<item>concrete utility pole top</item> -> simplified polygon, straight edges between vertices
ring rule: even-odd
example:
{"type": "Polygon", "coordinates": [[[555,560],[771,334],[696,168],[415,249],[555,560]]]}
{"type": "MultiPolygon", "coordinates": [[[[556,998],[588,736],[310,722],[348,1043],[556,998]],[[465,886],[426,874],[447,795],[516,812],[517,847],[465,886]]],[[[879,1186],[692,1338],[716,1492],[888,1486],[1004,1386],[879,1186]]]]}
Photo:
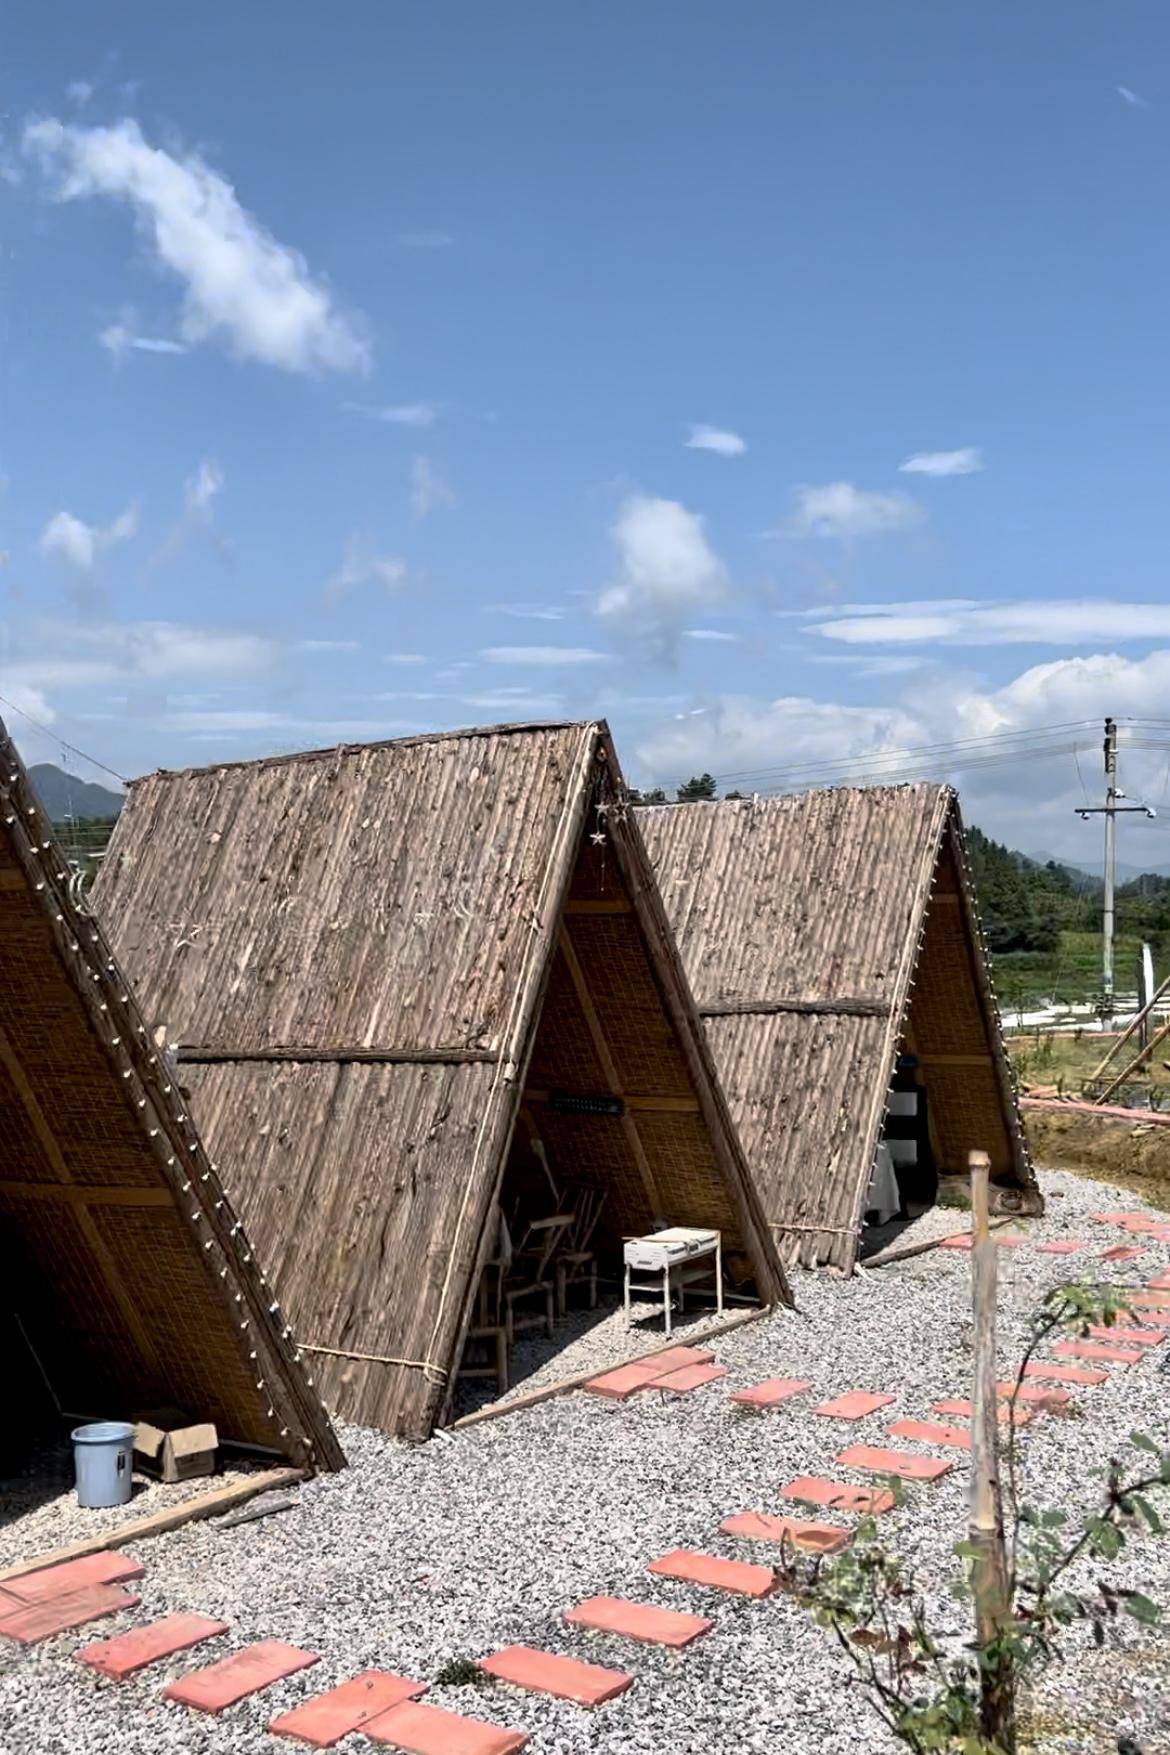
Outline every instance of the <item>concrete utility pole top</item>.
{"type": "Polygon", "coordinates": [[[1105,719],[1103,748],[1106,789],[1104,806],[1076,806],[1077,814],[1087,821],[1093,815],[1103,815],[1105,819],[1104,880],[1102,927],[1102,1011],[1105,1022],[1113,1017],[1115,988],[1114,973],[1115,901],[1116,875],[1116,819],[1119,814],[1141,813],[1152,819],[1157,813],[1146,804],[1121,802],[1127,796],[1116,786],[1118,737],[1116,722],[1111,716],[1105,719]]]}

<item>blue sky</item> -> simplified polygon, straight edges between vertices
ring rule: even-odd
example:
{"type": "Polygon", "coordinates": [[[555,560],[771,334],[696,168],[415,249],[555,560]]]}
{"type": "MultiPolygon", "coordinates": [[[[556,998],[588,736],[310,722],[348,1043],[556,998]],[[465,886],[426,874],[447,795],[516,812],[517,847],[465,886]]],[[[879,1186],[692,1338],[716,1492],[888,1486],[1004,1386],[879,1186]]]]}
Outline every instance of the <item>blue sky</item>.
{"type": "MultiPolygon", "coordinates": [[[[1170,141],[1170,18],[1158,4],[829,3],[813,6],[352,5],[254,4],[219,17],[69,4],[27,13],[7,51],[2,137],[0,693],[53,729],[48,737],[9,714],[29,756],[59,759],[62,737],[126,772],[497,719],[606,712],[632,778],[669,784],[702,767],[750,785],[887,750],[1086,722],[1045,759],[956,774],[977,820],[1015,841],[1089,855],[1096,840],[1069,808],[1097,785],[1099,714],[1159,718],[1170,700],[1170,616],[1163,531],[1170,395],[1165,207],[1170,141]]],[[[1126,776],[1159,800],[1170,792],[1161,751],[1131,751],[1126,776]]],[[[1125,858],[1170,856],[1168,830],[1127,825],[1125,858]]]]}

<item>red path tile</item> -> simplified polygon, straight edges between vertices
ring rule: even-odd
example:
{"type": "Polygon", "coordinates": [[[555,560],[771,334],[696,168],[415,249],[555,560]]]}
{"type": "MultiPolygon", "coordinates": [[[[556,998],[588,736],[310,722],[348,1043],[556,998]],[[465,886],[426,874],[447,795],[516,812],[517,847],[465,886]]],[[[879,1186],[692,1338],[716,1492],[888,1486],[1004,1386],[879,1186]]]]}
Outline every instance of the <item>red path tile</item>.
{"type": "Polygon", "coordinates": [[[331,1748],[342,1738],[395,1707],[426,1692],[426,1685],[387,1672],[367,1671],[273,1719],[268,1726],[269,1732],[304,1742],[316,1748],[331,1748]]]}
{"type": "Polygon", "coordinates": [[[1099,1385],[1108,1381],[1109,1374],[1105,1371],[1093,1368],[1065,1365],[1055,1362],[1033,1360],[1024,1365],[1025,1378],[1061,1383],[1071,1383],[1087,1386],[1099,1385]]]}
{"type": "Polygon", "coordinates": [[[971,1449],[972,1441],[970,1431],[962,1427],[915,1419],[903,1419],[893,1423],[888,1429],[889,1436],[967,1450],[971,1449]]]}
{"type": "Polygon", "coordinates": [[[266,1641],[251,1645],[211,1665],[183,1677],[163,1689],[163,1697],[214,1715],[270,1685],[319,1662],[318,1656],[280,1641],[266,1641]]]}
{"type": "Polygon", "coordinates": [[[766,1596],[776,1588],[778,1580],[772,1568],[736,1560],[732,1560],[679,1548],[651,1562],[648,1569],[651,1573],[755,1598],[766,1596]]]}
{"type": "Polygon", "coordinates": [[[727,1367],[711,1363],[685,1366],[654,1380],[650,1387],[680,1395],[694,1390],[727,1374],[727,1367]]]}
{"type": "Polygon", "coordinates": [[[1069,1391],[1054,1386],[1048,1387],[1026,1382],[1017,1384],[1015,1380],[997,1383],[997,1393],[1000,1397],[1011,1399],[1018,1403],[1035,1404],[1042,1407],[1057,1407],[1067,1405],[1071,1400],[1069,1391]]]}
{"type": "Polygon", "coordinates": [[[228,1624],[199,1615],[176,1614],[103,1641],[82,1648],[75,1655],[78,1661],[110,1677],[121,1679],[161,1659],[175,1654],[228,1631],[228,1624]]]}
{"type": "Polygon", "coordinates": [[[97,1584],[32,1603],[21,1603],[14,1599],[0,1612],[0,1636],[23,1645],[31,1645],[87,1623],[137,1606],[140,1599],[116,1584],[97,1584]]]}
{"type": "Polygon", "coordinates": [[[1146,1253],[1141,1247],[1130,1245],[1116,1245],[1100,1254],[1101,1261],[1118,1262],[1134,1259],[1146,1253]]]}
{"type": "Polygon", "coordinates": [[[547,1653],[522,1645],[512,1645],[480,1661],[479,1667],[497,1679],[517,1686],[590,1706],[598,1705],[623,1693],[632,1685],[633,1677],[622,1671],[610,1669],[547,1653]]]}
{"type": "Polygon", "coordinates": [[[825,1554],[839,1551],[851,1541],[851,1531],[842,1527],[800,1519],[752,1511],[735,1514],[723,1520],[719,1526],[722,1533],[747,1539],[783,1543],[811,1552],[825,1554]]]}
{"type": "Polygon", "coordinates": [[[832,1481],[822,1477],[804,1475],[795,1478],[780,1489],[781,1496],[802,1503],[859,1515],[877,1515],[893,1508],[894,1496],[888,1489],[867,1487],[832,1481]]]}
{"type": "Polygon", "coordinates": [[[1170,1271],[1163,1274],[1146,1282],[1146,1288],[1151,1291],[1170,1290],[1170,1271]]]}
{"type": "MultiPolygon", "coordinates": [[[[974,1246],[974,1238],[971,1232],[962,1232],[943,1239],[939,1247],[970,1251],[974,1246]]],[[[991,1236],[993,1242],[1000,1246],[1015,1247],[1029,1240],[1024,1233],[1005,1233],[993,1232],[991,1236]]]]}
{"type": "Polygon", "coordinates": [[[1162,1310],[1170,1312],[1170,1289],[1164,1290],[1159,1289],[1133,1293],[1129,1295],[1129,1303],[1136,1309],[1162,1310]]]}
{"type": "Polygon", "coordinates": [[[973,1235],[969,1232],[964,1232],[951,1235],[942,1239],[939,1247],[960,1250],[971,1250],[973,1246],[973,1235]]]}
{"type": "Polygon", "coordinates": [[[4,1581],[0,1594],[14,1597],[25,1603],[36,1603],[87,1587],[124,1582],[141,1578],[146,1570],[140,1563],[119,1552],[105,1550],[54,1566],[27,1573],[4,1581]]]}
{"type": "Polygon", "coordinates": [[[1094,1341],[1069,1339],[1057,1343],[1053,1350],[1058,1357],[1088,1360],[1097,1360],[1129,1366],[1139,1362],[1144,1355],[1140,1349],[1130,1348],[1094,1341]]]}
{"type": "Polygon", "coordinates": [[[677,1648],[685,1647],[710,1630],[715,1624],[710,1618],[637,1603],[609,1596],[595,1596],[566,1612],[564,1619],[567,1623],[632,1639],[677,1648]]]}
{"type": "Polygon", "coordinates": [[[890,1405],[897,1399],[894,1395],[876,1392],[852,1391],[833,1398],[815,1407],[811,1411],[814,1415],[850,1421],[858,1420],[884,1406],[890,1405]]]}
{"type": "Polygon", "coordinates": [[[584,1386],[587,1392],[618,1400],[624,1400],[637,1391],[649,1387],[659,1379],[684,1367],[710,1363],[714,1356],[709,1350],[679,1345],[646,1359],[622,1366],[589,1380],[584,1386]]]}
{"type": "Polygon", "coordinates": [[[854,1468],[867,1472],[896,1476],[903,1479],[921,1481],[933,1480],[951,1471],[953,1465],[950,1459],[929,1457],[899,1450],[860,1445],[849,1446],[833,1460],[840,1466],[854,1468]]]}
{"type": "Polygon", "coordinates": [[[728,1399],[738,1404],[761,1409],[774,1406],[812,1387],[811,1380],[773,1378],[751,1387],[733,1392],[728,1399]]]}
{"type": "Polygon", "coordinates": [[[484,1721],[465,1717],[436,1707],[412,1702],[396,1707],[369,1721],[363,1727],[365,1735],[375,1741],[414,1755],[511,1755],[524,1748],[529,1739],[526,1734],[502,1728],[484,1721]]]}
{"type": "Polygon", "coordinates": [[[1092,1222],[1103,1224],[1113,1224],[1121,1226],[1127,1229],[1134,1229],[1139,1225],[1144,1225],[1150,1222],[1147,1215],[1143,1212],[1136,1210],[1115,1210],[1099,1214],[1091,1215],[1092,1222]]]}
{"type": "MultiPolygon", "coordinates": [[[[942,1398],[932,1404],[932,1411],[936,1413],[970,1420],[974,1414],[974,1405],[968,1398],[942,1398]]],[[[1009,1421],[1017,1427],[1027,1425],[1033,1416],[1032,1411],[1025,1406],[1000,1407],[997,1411],[997,1418],[1002,1422],[1009,1421]]]]}
{"type": "Polygon", "coordinates": [[[1126,1346],[1155,1347],[1163,1343],[1167,1335],[1167,1329],[1149,1325],[1132,1327],[1115,1324],[1111,1325],[1091,1325],[1089,1331],[1090,1337],[1126,1346]]]}
{"type": "Polygon", "coordinates": [[[1039,1252],[1058,1255],[1064,1255],[1078,1252],[1087,1247],[1085,1243],[1073,1240],[1055,1240],[1041,1243],[1037,1246],[1039,1252]]]}

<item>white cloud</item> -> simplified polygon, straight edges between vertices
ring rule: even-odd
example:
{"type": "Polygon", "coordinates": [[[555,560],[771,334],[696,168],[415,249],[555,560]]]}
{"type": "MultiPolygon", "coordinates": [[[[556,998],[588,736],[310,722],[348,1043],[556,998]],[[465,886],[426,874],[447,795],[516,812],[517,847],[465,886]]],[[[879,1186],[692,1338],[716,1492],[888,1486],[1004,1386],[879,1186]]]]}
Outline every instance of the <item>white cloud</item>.
{"type": "Polygon", "coordinates": [[[796,509],[780,533],[803,537],[848,539],[910,528],[922,521],[924,514],[920,504],[901,492],[884,493],[860,489],[847,482],[839,481],[818,486],[802,485],[795,490],[796,509]]]}
{"type": "Polygon", "coordinates": [[[847,644],[922,644],[975,645],[1046,644],[1065,646],[1170,638],[1170,605],[1116,602],[1106,599],[1054,600],[1023,600],[986,603],[950,599],[872,605],[849,605],[837,610],[812,612],[805,632],[847,644]]]}
{"type": "Polygon", "coordinates": [[[397,244],[402,248],[423,250],[448,248],[454,245],[455,237],[448,232],[440,230],[420,230],[398,233],[397,244]]]}
{"type": "Polygon", "coordinates": [[[734,432],[702,424],[691,424],[688,437],[684,442],[687,448],[709,451],[725,457],[732,457],[744,454],[748,448],[746,441],[734,432]]]}
{"type": "Polygon", "coordinates": [[[327,595],[337,597],[359,587],[372,583],[379,585],[392,595],[402,589],[410,576],[406,561],[400,557],[378,555],[364,536],[354,534],[347,542],[341,563],[326,584],[327,595]]]}
{"type": "Polygon", "coordinates": [[[225,478],[221,466],[213,459],[202,459],[195,473],[186,479],[184,486],[185,505],[188,511],[201,516],[208,512],[214,500],[222,490],[225,478]]]}
{"type": "Polygon", "coordinates": [[[611,655],[587,648],[546,646],[508,646],[486,648],[479,653],[480,658],[490,663],[536,667],[568,667],[607,661],[611,655]]]}
{"type": "Polygon", "coordinates": [[[78,79],[68,83],[65,89],[66,95],[70,101],[80,108],[84,107],[92,96],[96,88],[93,82],[82,79],[78,79]]]}
{"type": "Polygon", "coordinates": [[[1115,87],[1117,93],[1127,105],[1134,108],[1145,109],[1149,107],[1148,101],[1131,88],[1120,84],[1115,87]]]}
{"type": "Polygon", "coordinates": [[[225,558],[231,558],[232,544],[215,529],[214,503],[224,488],[225,478],[221,465],[214,459],[204,457],[183,483],[183,511],[150,558],[150,568],[156,568],[171,560],[197,531],[209,536],[225,558]]]}
{"type": "Polygon", "coordinates": [[[302,638],[296,642],[297,650],[308,653],[325,653],[352,652],[360,649],[360,644],[357,640],[302,638]]]}
{"type": "Polygon", "coordinates": [[[101,554],[133,537],[139,527],[137,506],[131,505],[106,527],[92,526],[68,511],[57,512],[47,523],[39,540],[39,548],[44,555],[62,560],[81,572],[91,572],[101,554]]]}
{"type": "Polygon", "coordinates": [[[384,655],[383,662],[400,666],[416,666],[428,662],[425,655],[413,653],[395,653],[384,655]]]}
{"type": "Polygon", "coordinates": [[[460,697],[463,705],[479,710],[516,715],[557,715],[563,712],[566,703],[561,695],[553,693],[540,693],[518,688],[503,688],[467,694],[460,697]]]}
{"type": "Polygon", "coordinates": [[[638,494],[626,499],[611,532],[620,559],[620,577],[601,591],[595,610],[602,619],[646,637],[659,649],[669,649],[677,639],[681,620],[698,609],[723,601],[729,590],[728,570],[707,541],[704,519],[678,502],[638,494]]]}
{"type": "Polygon", "coordinates": [[[740,636],[731,632],[707,628],[688,628],[683,631],[683,637],[689,639],[700,642],[721,643],[739,643],[740,636]]]}
{"type": "Polygon", "coordinates": [[[437,405],[429,402],[422,402],[385,406],[373,406],[349,402],[342,405],[345,412],[357,414],[380,422],[416,428],[425,428],[434,424],[438,417],[439,411],[437,405]]]}
{"type": "Polygon", "coordinates": [[[80,689],[146,681],[160,683],[196,678],[229,681],[260,675],[274,667],[282,652],[278,642],[246,632],[164,621],[118,623],[47,621],[36,624],[23,640],[29,649],[6,666],[6,675],[24,687],[44,693],[51,690],[80,689]]]}
{"type": "Polygon", "coordinates": [[[128,118],[108,127],[85,128],[49,118],[28,123],[23,136],[24,150],[54,182],[56,198],[65,201],[101,195],[127,203],[160,264],[184,284],[179,326],[181,339],[191,345],[219,338],[235,356],[295,372],[367,370],[371,348],[353,321],[338,312],[326,287],[312,277],[301,254],[276,240],[241,205],[231,184],[192,152],[181,158],[147,143],[137,123],[128,118]]]}
{"type": "Polygon", "coordinates": [[[98,335],[99,344],[118,362],[123,361],[132,350],[155,355],[185,355],[189,350],[186,344],[170,338],[146,336],[138,332],[136,321],[132,313],[126,313],[119,321],[108,325],[98,335]]]}
{"type": "Polygon", "coordinates": [[[488,606],[490,612],[504,615],[514,619],[557,622],[566,618],[564,609],[554,606],[522,602],[507,604],[496,604],[488,606]]]}
{"type": "Polygon", "coordinates": [[[426,455],[415,454],[411,467],[411,491],[410,496],[412,511],[417,518],[424,518],[434,509],[454,507],[457,497],[426,455]]]}
{"type": "Polygon", "coordinates": [[[968,475],[983,470],[985,466],[981,447],[965,447],[950,451],[914,453],[899,466],[900,472],[925,475],[934,478],[968,475]]]}

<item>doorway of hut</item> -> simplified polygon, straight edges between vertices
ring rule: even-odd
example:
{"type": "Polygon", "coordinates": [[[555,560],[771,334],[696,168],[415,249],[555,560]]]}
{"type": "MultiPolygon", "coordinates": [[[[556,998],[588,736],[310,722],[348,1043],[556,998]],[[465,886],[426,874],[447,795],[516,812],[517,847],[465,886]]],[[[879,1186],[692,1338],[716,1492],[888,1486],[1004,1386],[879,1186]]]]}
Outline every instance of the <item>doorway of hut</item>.
{"type": "Polygon", "coordinates": [[[876,1151],[866,1202],[861,1248],[862,1258],[887,1247],[916,1220],[938,1202],[939,1180],[930,1116],[930,1092],[917,1056],[910,1052],[898,1055],[888,1095],[885,1124],[876,1151]]]}

